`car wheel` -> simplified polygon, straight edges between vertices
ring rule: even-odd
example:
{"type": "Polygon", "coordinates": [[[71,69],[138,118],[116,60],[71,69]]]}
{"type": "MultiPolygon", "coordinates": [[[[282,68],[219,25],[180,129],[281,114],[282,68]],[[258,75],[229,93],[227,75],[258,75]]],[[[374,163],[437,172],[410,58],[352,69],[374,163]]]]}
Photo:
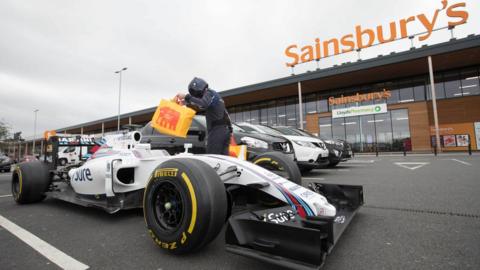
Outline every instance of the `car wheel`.
{"type": "Polygon", "coordinates": [[[164,162],[153,171],[150,179],[145,189],[143,206],[145,221],[150,235],[158,246],[175,254],[182,254],[191,252],[199,249],[213,240],[221,230],[226,219],[228,204],[224,185],[214,170],[207,164],[198,160],[179,158],[164,162]]]}
{"type": "Polygon", "coordinates": [[[337,161],[335,162],[330,163],[326,166],[332,168],[338,165],[340,161],[337,161]]]}
{"type": "Polygon", "coordinates": [[[61,159],[59,159],[59,165],[61,166],[65,166],[67,164],[67,160],[63,158],[61,159]]]}
{"type": "Polygon", "coordinates": [[[43,200],[50,183],[50,176],[48,167],[45,163],[38,161],[32,161],[18,164],[13,171],[11,185],[12,191],[12,195],[15,201],[20,204],[31,203],[37,202],[43,200]]]}
{"type": "Polygon", "coordinates": [[[251,162],[270,171],[299,185],[301,185],[301,174],[299,169],[297,165],[294,161],[282,154],[274,152],[269,152],[271,153],[267,153],[260,155],[256,156],[251,162]]]}

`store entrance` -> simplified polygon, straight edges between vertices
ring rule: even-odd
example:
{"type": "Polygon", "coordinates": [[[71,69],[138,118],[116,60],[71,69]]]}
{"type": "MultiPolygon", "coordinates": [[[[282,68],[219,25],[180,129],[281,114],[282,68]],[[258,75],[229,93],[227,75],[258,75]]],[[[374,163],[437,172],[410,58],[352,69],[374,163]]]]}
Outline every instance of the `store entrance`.
{"type": "Polygon", "coordinates": [[[344,140],[351,144],[354,152],[375,152],[377,148],[380,151],[404,151],[402,150],[411,151],[411,144],[408,113],[407,109],[390,110],[386,113],[371,115],[357,116],[341,118],[321,117],[319,119],[320,137],[344,140]]]}

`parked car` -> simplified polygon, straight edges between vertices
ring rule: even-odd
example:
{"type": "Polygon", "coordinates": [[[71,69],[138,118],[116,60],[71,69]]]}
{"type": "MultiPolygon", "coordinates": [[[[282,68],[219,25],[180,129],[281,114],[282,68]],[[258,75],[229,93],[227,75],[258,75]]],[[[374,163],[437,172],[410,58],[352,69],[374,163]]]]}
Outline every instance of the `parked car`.
{"type": "Polygon", "coordinates": [[[14,164],[14,160],[7,156],[2,154],[0,154],[0,172],[10,172],[12,164],[14,164]]]}
{"type": "Polygon", "coordinates": [[[318,137],[306,131],[299,129],[295,129],[301,134],[306,136],[310,136],[316,138],[320,138],[325,144],[329,151],[329,158],[330,162],[328,166],[331,167],[337,166],[340,161],[346,161],[352,158],[353,153],[351,145],[347,141],[338,139],[331,139],[322,137],[318,137]]]}
{"type": "Polygon", "coordinates": [[[238,123],[239,126],[248,131],[279,136],[281,136],[289,140],[292,144],[295,151],[297,165],[302,172],[306,172],[316,168],[328,165],[328,150],[322,141],[316,138],[299,134],[293,128],[287,127],[271,127],[263,125],[256,125],[248,123],[238,123]]]}
{"type": "MultiPolygon", "coordinates": [[[[196,154],[204,154],[206,151],[206,145],[207,137],[205,116],[201,115],[196,115],[193,120],[186,138],[182,138],[161,134],[151,127],[150,122],[141,130],[142,138],[141,143],[150,143],[152,149],[164,149],[171,154],[181,153],[185,151],[185,144],[191,144],[193,147],[188,152],[196,154]]],[[[252,160],[262,154],[269,152],[276,152],[284,154],[294,160],[295,158],[293,146],[289,141],[279,136],[273,136],[265,134],[255,133],[251,133],[246,131],[233,123],[233,139],[237,145],[247,145],[247,160],[252,160]]]]}

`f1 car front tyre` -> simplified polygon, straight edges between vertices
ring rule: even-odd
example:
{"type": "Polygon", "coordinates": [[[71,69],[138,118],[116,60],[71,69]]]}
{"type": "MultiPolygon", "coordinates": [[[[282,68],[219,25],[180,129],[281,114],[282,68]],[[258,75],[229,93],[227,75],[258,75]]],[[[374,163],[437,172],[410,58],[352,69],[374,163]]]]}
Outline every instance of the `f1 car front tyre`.
{"type": "Polygon", "coordinates": [[[266,153],[258,156],[254,158],[253,163],[268,170],[297,184],[301,186],[301,174],[299,169],[296,163],[292,160],[286,156],[280,153],[274,152],[269,152],[271,153],[266,153]]]}
{"type": "Polygon", "coordinates": [[[154,241],[162,248],[176,254],[182,254],[192,252],[201,248],[213,240],[219,233],[226,219],[228,205],[226,191],[223,183],[213,169],[202,161],[185,158],[179,158],[166,161],[157,167],[153,172],[145,190],[143,206],[145,221],[149,232],[154,241]]]}
{"type": "Polygon", "coordinates": [[[12,195],[15,201],[20,204],[31,203],[37,202],[43,200],[50,183],[50,176],[48,166],[44,163],[40,161],[32,161],[30,162],[21,163],[16,166],[12,174],[11,189],[12,187],[12,195]]]}

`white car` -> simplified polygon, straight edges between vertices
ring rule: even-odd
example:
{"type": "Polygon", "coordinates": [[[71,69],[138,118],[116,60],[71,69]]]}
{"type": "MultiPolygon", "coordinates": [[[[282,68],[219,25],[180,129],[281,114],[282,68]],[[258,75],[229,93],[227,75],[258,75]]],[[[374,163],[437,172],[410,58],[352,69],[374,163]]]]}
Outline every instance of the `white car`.
{"type": "MultiPolygon", "coordinates": [[[[228,156],[216,155],[196,155],[185,153],[172,156],[166,150],[151,150],[150,144],[140,144],[141,134],[137,132],[123,134],[113,135],[102,140],[103,144],[85,163],[56,167],[57,162],[32,161],[18,164],[12,175],[12,197],[19,204],[39,202],[46,197],[55,198],[79,205],[104,209],[110,213],[129,208],[142,208],[148,233],[160,248],[172,254],[183,254],[197,251],[217,237],[226,222],[225,237],[227,251],[278,265],[292,268],[317,269],[323,265],[325,259],[363,202],[363,187],[318,183],[310,183],[308,188],[301,186],[250,162],[228,156]]],[[[282,155],[264,156],[265,162],[295,167],[296,163],[282,155]]],[[[57,147],[54,139],[46,144],[53,149],[57,147]]],[[[178,259],[185,260],[185,256],[178,259]]]]}
{"type": "Polygon", "coordinates": [[[328,158],[329,152],[324,143],[319,139],[307,136],[299,136],[298,133],[291,130],[287,127],[271,127],[263,125],[256,125],[248,123],[236,123],[245,130],[252,132],[256,132],[265,134],[281,136],[287,139],[292,143],[294,150],[298,167],[302,172],[306,172],[316,168],[328,165],[329,161],[328,158]]]}

